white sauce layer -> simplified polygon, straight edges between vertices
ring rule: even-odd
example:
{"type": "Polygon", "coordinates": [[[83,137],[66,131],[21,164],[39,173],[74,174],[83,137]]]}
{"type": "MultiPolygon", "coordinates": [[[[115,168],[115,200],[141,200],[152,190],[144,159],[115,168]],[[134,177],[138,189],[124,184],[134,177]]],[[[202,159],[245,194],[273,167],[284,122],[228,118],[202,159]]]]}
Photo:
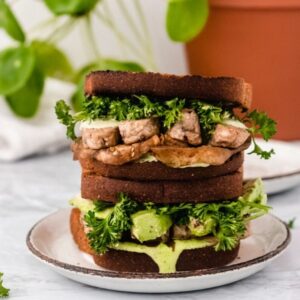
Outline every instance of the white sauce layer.
{"type": "MultiPolygon", "coordinates": [[[[138,163],[155,162],[157,162],[158,161],[155,156],[149,153],[147,153],[147,154],[140,158],[140,159],[134,162],[138,163]]],[[[185,166],[181,166],[180,168],[197,167],[208,167],[209,165],[210,164],[200,163],[195,163],[197,164],[193,164],[185,166]]]]}
{"type": "Polygon", "coordinates": [[[237,120],[228,119],[224,121],[223,120],[222,124],[227,125],[233,126],[238,128],[247,129],[247,127],[241,122],[237,120]]]}
{"type": "Polygon", "coordinates": [[[102,120],[98,119],[100,120],[86,121],[81,122],[80,126],[80,130],[84,129],[85,128],[93,128],[97,129],[102,128],[116,127],[119,125],[120,121],[113,120],[113,119],[106,120],[102,120]]]}

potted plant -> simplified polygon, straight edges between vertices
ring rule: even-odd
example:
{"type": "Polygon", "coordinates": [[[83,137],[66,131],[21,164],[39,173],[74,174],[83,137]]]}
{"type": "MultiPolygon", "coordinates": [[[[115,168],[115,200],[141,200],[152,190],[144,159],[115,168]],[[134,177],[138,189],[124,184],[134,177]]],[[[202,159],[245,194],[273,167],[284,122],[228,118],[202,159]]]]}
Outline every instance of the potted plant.
{"type": "Polygon", "coordinates": [[[190,71],[195,74],[214,75],[225,75],[245,77],[254,87],[254,105],[269,112],[278,122],[278,133],[276,137],[282,139],[300,139],[298,120],[300,113],[300,106],[299,102],[300,96],[299,82],[300,74],[300,44],[299,40],[300,32],[300,1],[294,0],[245,0],[241,1],[231,0],[210,0],[210,16],[204,29],[194,40],[187,44],[187,54],[189,62],[190,71]]]}

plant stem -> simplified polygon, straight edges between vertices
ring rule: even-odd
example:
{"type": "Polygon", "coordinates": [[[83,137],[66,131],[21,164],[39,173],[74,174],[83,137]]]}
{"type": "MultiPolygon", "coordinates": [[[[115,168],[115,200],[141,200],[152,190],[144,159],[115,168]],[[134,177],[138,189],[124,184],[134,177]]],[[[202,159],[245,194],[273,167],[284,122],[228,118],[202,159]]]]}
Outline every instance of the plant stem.
{"type": "Polygon", "coordinates": [[[47,28],[50,25],[55,26],[59,19],[57,16],[55,16],[51,18],[41,22],[35,25],[29,29],[27,33],[30,34],[34,34],[32,33],[38,32],[42,30],[47,28]]]}
{"type": "Polygon", "coordinates": [[[150,35],[147,24],[146,19],[144,14],[139,0],[134,0],[133,3],[136,10],[138,14],[138,16],[142,25],[143,32],[145,37],[146,37],[146,41],[148,41],[150,37],[150,35]]]}
{"type": "Polygon", "coordinates": [[[55,29],[46,40],[55,44],[56,43],[69,34],[72,29],[74,28],[73,25],[76,21],[76,19],[71,17],[72,18],[67,19],[67,20],[61,27],[55,28],[55,29]]]}
{"type": "Polygon", "coordinates": [[[87,36],[89,40],[91,47],[94,53],[96,59],[101,60],[101,55],[96,43],[93,32],[92,28],[91,19],[91,14],[87,15],[85,19],[86,29],[87,36]]]}
{"type": "Polygon", "coordinates": [[[145,40],[145,37],[141,34],[139,30],[137,30],[138,26],[136,26],[136,25],[126,6],[124,5],[123,0],[120,0],[116,1],[119,6],[120,10],[122,11],[125,18],[132,31],[141,44],[144,44],[145,40]]]}
{"type": "MultiPolygon", "coordinates": [[[[102,6],[104,13],[103,17],[107,20],[104,21],[108,23],[107,24],[111,29],[117,36],[117,40],[122,53],[123,54],[127,52],[127,49],[124,44],[127,42],[124,43],[124,39],[120,34],[120,33],[117,28],[114,18],[114,17],[107,2],[106,1],[102,1],[102,6]],[[109,16],[108,18],[105,16],[109,16]]],[[[96,13],[97,15],[97,11],[96,9],[96,13]]]]}
{"type": "Polygon", "coordinates": [[[155,69],[153,70],[157,70],[157,67],[155,62],[154,55],[152,40],[147,24],[146,18],[141,5],[140,0],[134,0],[133,2],[142,26],[143,31],[146,38],[146,42],[147,44],[145,48],[146,52],[147,52],[149,61],[152,66],[155,69]]]}
{"type": "Polygon", "coordinates": [[[118,0],[117,3],[125,18],[131,30],[134,34],[138,40],[139,44],[143,46],[144,51],[146,60],[148,65],[151,70],[157,70],[157,67],[154,61],[154,57],[151,43],[151,39],[143,12],[139,2],[138,1],[134,1],[134,6],[136,10],[143,28],[144,34],[140,32],[137,28],[141,27],[136,25],[126,6],[124,5],[123,0],[118,0]]]}
{"type": "Polygon", "coordinates": [[[124,34],[120,31],[118,29],[112,22],[110,18],[108,18],[101,13],[100,11],[96,10],[95,13],[96,15],[99,19],[101,21],[111,29],[118,37],[124,46],[125,46],[132,51],[139,57],[143,60],[145,59],[143,52],[140,51],[135,45],[130,42],[124,34]]]}

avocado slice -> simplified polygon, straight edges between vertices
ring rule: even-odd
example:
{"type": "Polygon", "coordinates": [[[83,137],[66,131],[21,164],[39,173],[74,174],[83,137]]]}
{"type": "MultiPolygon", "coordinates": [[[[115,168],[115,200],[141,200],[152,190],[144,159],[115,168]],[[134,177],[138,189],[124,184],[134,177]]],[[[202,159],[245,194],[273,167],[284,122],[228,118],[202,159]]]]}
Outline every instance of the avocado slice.
{"type": "Polygon", "coordinates": [[[261,204],[266,205],[267,201],[267,195],[264,193],[263,184],[262,180],[259,177],[258,179],[250,181],[247,182],[244,186],[244,194],[238,199],[244,201],[257,203],[261,204]]]}
{"type": "Polygon", "coordinates": [[[198,237],[202,237],[207,235],[211,233],[216,225],[216,224],[215,220],[211,218],[207,218],[206,220],[200,222],[200,221],[194,218],[191,218],[190,223],[189,221],[188,227],[192,235],[193,236],[198,237]]]}
{"type": "Polygon", "coordinates": [[[132,224],[131,231],[132,236],[142,243],[146,241],[154,240],[162,236],[167,233],[172,224],[171,218],[167,215],[158,215],[154,209],[148,210],[143,210],[131,215],[132,224]]]}
{"type": "MultiPolygon", "coordinates": [[[[90,211],[94,211],[95,209],[94,201],[87,199],[82,198],[80,195],[78,195],[69,201],[70,205],[71,205],[77,208],[84,214],[88,213],[90,211]]],[[[103,219],[104,219],[112,212],[113,208],[112,206],[101,211],[95,213],[96,218],[103,219]]]]}

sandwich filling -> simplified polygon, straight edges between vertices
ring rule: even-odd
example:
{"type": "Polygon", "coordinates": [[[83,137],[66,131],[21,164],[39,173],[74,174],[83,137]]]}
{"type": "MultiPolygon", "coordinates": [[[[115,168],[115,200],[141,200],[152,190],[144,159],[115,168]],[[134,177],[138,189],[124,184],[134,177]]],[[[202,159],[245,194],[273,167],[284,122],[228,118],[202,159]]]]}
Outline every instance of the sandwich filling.
{"type": "Polygon", "coordinates": [[[236,114],[235,108],[231,105],[220,103],[211,104],[200,100],[182,99],[177,98],[164,101],[160,99],[151,99],[144,95],[134,95],[127,98],[121,97],[103,96],[88,98],[82,103],[82,110],[72,115],[69,106],[61,99],[56,105],[56,113],[61,122],[67,126],[67,135],[75,141],[73,149],[79,159],[83,157],[91,157],[105,164],[120,165],[130,162],[146,163],[145,157],[158,161],[175,168],[194,167],[205,167],[209,165],[221,165],[234,154],[248,148],[252,139],[254,146],[252,153],[256,153],[263,158],[268,159],[274,151],[263,151],[257,144],[254,138],[255,134],[261,134],[266,141],[276,132],[276,123],[264,113],[254,112],[236,114]],[[80,124],[81,137],[77,138],[75,131],[76,124],[80,124]],[[177,158],[176,162],[169,157],[177,158]],[[206,160],[209,156],[211,161],[206,160]]]}
{"type": "Polygon", "coordinates": [[[245,184],[243,195],[232,201],[227,201],[212,203],[182,203],[178,205],[156,204],[150,202],[144,203],[137,203],[121,192],[119,196],[119,201],[115,204],[107,202],[84,199],[78,196],[71,200],[70,204],[81,211],[82,221],[91,247],[96,254],[103,254],[111,249],[148,254],[158,265],[160,273],[175,272],[178,258],[184,250],[195,249],[213,246],[216,251],[223,251],[232,250],[237,247],[240,241],[246,234],[247,226],[251,220],[267,213],[270,208],[266,205],[267,197],[263,190],[262,181],[259,179],[245,184]]]}

